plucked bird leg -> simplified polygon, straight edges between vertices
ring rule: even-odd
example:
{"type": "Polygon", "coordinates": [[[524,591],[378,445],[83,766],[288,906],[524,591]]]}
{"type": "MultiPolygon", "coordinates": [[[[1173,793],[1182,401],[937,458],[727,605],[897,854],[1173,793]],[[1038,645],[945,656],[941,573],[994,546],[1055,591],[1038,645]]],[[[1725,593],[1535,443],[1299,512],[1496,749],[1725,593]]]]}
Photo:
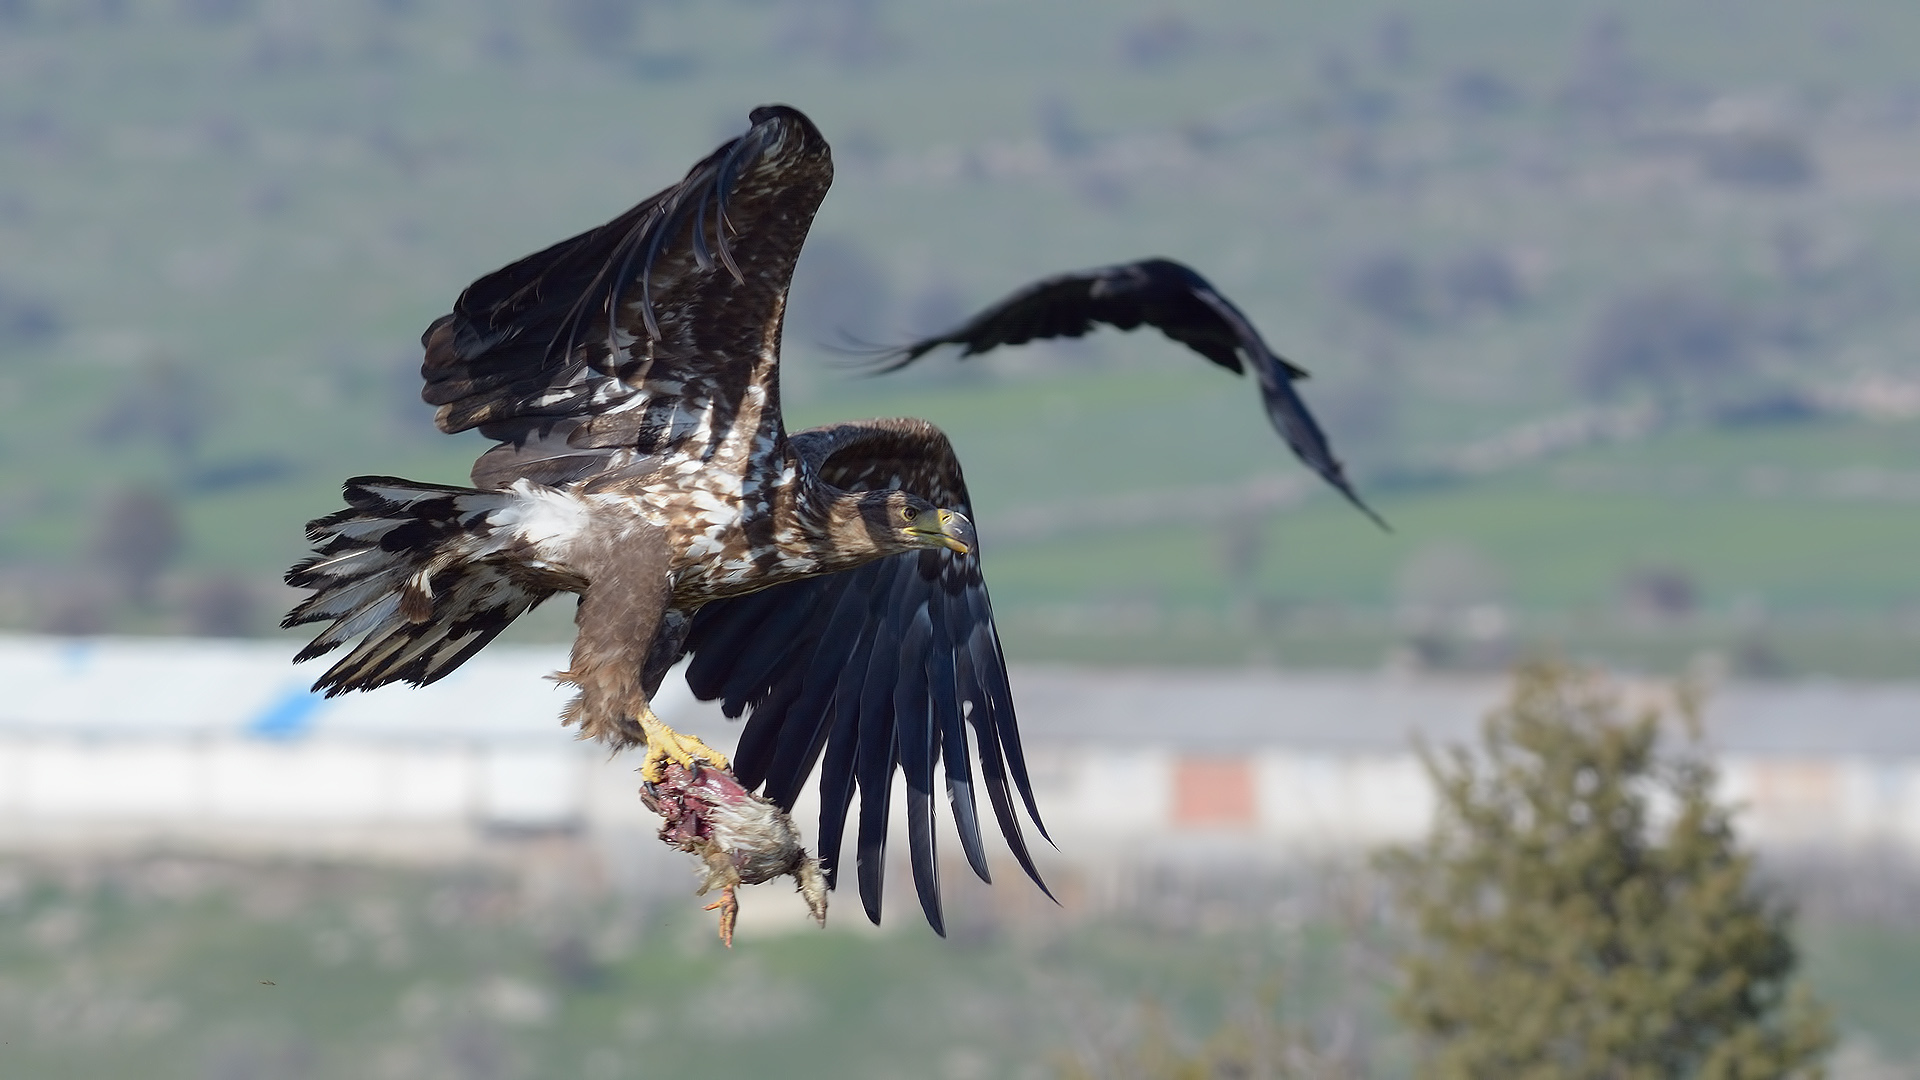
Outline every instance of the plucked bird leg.
{"type": "Polygon", "coordinates": [[[790,817],[771,801],[746,791],[728,771],[716,768],[687,768],[675,761],[664,764],[659,781],[649,780],[641,791],[644,803],[664,818],[660,839],[702,858],[700,895],[719,888],[720,898],[706,909],[720,911],[720,937],[730,947],[739,909],[737,890],[741,884],[759,884],[785,874],[793,877],[814,919],[824,926],[827,901],[826,882],[816,859],[808,854],[790,817]]]}
{"type": "Polygon", "coordinates": [[[736,894],[737,886],[728,885],[722,887],[720,899],[706,906],[703,910],[712,911],[716,909],[720,911],[718,933],[725,947],[731,947],[739,910],[739,905],[736,894]]]}
{"type": "Polygon", "coordinates": [[[730,769],[728,760],[697,737],[680,733],[661,720],[649,708],[641,707],[638,720],[646,739],[646,751],[640,771],[643,780],[650,784],[660,784],[669,764],[677,765],[691,773],[698,773],[701,762],[720,770],[730,769]]]}

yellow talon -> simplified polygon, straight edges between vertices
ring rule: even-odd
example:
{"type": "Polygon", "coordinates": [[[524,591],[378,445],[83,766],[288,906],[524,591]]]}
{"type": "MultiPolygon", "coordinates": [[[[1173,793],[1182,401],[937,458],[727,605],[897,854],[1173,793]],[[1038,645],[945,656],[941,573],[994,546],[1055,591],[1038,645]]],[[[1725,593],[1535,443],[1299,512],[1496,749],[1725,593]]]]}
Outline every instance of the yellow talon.
{"type": "Polygon", "coordinates": [[[678,764],[690,772],[696,771],[696,760],[722,770],[729,769],[729,760],[696,737],[679,733],[647,711],[639,719],[647,741],[647,749],[640,771],[642,780],[656,784],[663,782],[667,763],[678,764]]]}

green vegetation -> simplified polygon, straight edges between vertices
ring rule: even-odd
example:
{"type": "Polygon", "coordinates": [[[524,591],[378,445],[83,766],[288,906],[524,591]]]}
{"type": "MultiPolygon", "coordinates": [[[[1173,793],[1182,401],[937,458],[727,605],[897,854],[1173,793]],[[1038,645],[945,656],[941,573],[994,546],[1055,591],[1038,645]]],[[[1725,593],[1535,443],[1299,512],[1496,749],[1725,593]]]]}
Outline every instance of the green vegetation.
{"type": "MultiPolygon", "coordinates": [[[[1343,899],[1327,897],[1328,867],[1306,879],[1223,882],[1218,896],[1197,895],[1164,878],[1133,907],[1092,917],[1050,907],[992,916],[1008,885],[954,899],[955,938],[942,942],[909,920],[882,934],[842,921],[830,930],[746,928],[729,953],[714,940],[712,921],[685,892],[642,898],[594,893],[585,867],[537,846],[512,853],[517,874],[292,863],[234,863],[171,855],[98,861],[11,859],[0,875],[0,1073],[10,1077],[325,1080],[656,1077],[696,1067],[711,1077],[855,1078],[1119,1076],[1159,1054],[1164,1077],[1196,1062],[1230,1062],[1261,1046],[1284,1049],[1313,1076],[1407,1077],[1414,1059],[1391,1017],[1379,898],[1358,882],[1343,899]]],[[[1910,1005],[1920,990],[1920,933],[1908,922],[1805,926],[1803,980],[1831,1007],[1847,1040],[1839,1058],[1879,1067],[1841,1075],[1898,1076],[1920,1058],[1910,1005]]],[[[791,898],[755,890],[749,904],[777,905],[791,898]]]]}
{"type": "MultiPolygon", "coordinates": [[[[1439,1078],[1488,1077],[1768,1078],[1816,1075],[1834,1037],[1826,1011],[1793,978],[1797,963],[1788,909],[1755,880],[1753,858],[1736,844],[1729,812],[1714,801],[1715,772],[1696,749],[1666,750],[1660,741],[1676,720],[1654,705],[1632,710],[1598,675],[1541,665],[1521,671],[1509,701],[1487,719],[1479,752],[1462,746],[1429,758],[1429,771],[1439,792],[1439,821],[1426,844],[1392,853],[1385,865],[1418,938],[1403,960],[1396,1012],[1422,1042],[1421,1074],[1439,1078]]],[[[1682,700],[1680,719],[1691,725],[1691,706],[1682,700]]]]}
{"type": "MultiPolygon", "coordinates": [[[[555,0],[476,13],[440,0],[359,0],[300,10],[240,0],[15,0],[0,12],[0,626],[60,630],[261,631],[286,599],[274,576],[300,552],[299,523],[332,507],[340,477],[369,471],[456,481],[480,444],[434,435],[415,396],[416,335],[477,274],[611,215],[676,176],[766,99],[801,104],[836,142],[840,172],[796,287],[786,384],[796,424],[852,415],[923,414],[950,428],[970,467],[1000,610],[1015,624],[1094,625],[1118,602],[1148,610],[1155,625],[1222,626],[1217,654],[1156,630],[1108,653],[1099,634],[1027,634],[1027,657],[1294,662],[1291,651],[1233,643],[1249,603],[1280,640],[1336,616],[1389,628],[1347,662],[1371,664],[1405,642],[1423,559],[1462,550],[1496,572],[1454,607],[1497,604],[1515,628],[1572,620],[1603,625],[1595,647],[1674,669],[1689,657],[1660,642],[1717,637],[1716,619],[1797,641],[1828,625],[1860,637],[1913,618],[1915,314],[1898,300],[1920,265],[1920,237],[1905,226],[1916,159],[1907,49],[1920,15],[1890,0],[1811,7],[1772,0],[1730,12],[1642,0],[1593,8],[1487,0],[1404,13],[1384,0],[1329,9],[1244,2],[976,5],[555,0]],[[1383,537],[1306,480],[1263,424],[1251,389],[1154,338],[1111,333],[868,382],[834,369],[829,344],[896,340],[943,323],[1040,273],[1156,253],[1193,261],[1249,311],[1281,350],[1317,373],[1305,390],[1397,534],[1383,537]],[[130,490],[167,497],[184,538],[150,593],[111,587],[102,553],[127,550],[112,505],[130,490]],[[1571,442],[1462,471],[1462,454],[1540,421],[1645,406],[1657,419],[1621,444],[1571,442]],[[1689,609],[1638,620],[1631,582],[1651,570],[1685,580],[1689,609]]],[[[1859,674],[1910,674],[1912,650],[1898,650],[1859,674]]]]}
{"type": "MultiPolygon", "coordinates": [[[[1284,935],[1265,931],[1201,934],[1133,919],[1092,923],[1060,914],[1001,924],[974,908],[956,940],[941,941],[908,920],[898,931],[749,929],[726,951],[688,893],[657,904],[537,885],[540,874],[582,870],[531,850],[517,860],[529,876],[298,865],[245,865],[160,857],[91,865],[14,863],[0,880],[0,1073],[16,1077],[200,1079],[267,1075],[279,1080],[399,1078],[646,1077],[1045,1077],[1080,1045],[1112,1039],[1111,1019],[1150,994],[1182,1028],[1221,1016],[1236,989],[1280,968],[1299,973],[1302,1003],[1323,1000],[1339,940],[1323,925],[1284,935]]],[[[792,898],[756,891],[748,902],[775,905],[792,898]]]]}

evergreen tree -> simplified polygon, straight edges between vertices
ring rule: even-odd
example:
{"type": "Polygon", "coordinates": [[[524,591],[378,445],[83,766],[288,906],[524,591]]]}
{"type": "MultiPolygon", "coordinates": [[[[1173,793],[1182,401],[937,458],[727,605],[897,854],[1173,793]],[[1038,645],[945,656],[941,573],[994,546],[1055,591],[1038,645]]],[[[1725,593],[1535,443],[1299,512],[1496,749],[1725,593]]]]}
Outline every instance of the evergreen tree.
{"type": "MultiPolygon", "coordinates": [[[[1754,881],[1752,858],[1737,847],[1728,811],[1713,801],[1715,772],[1696,747],[1662,744],[1666,717],[1657,705],[1633,711],[1598,675],[1540,664],[1520,671],[1510,700],[1487,719],[1479,754],[1461,748],[1425,755],[1439,797],[1434,831],[1423,844],[1389,853],[1383,865],[1420,941],[1401,958],[1403,981],[1395,1008],[1423,1044],[1422,1075],[1446,1080],[1495,1077],[1547,1080],[1742,1080],[1823,1075],[1820,1063],[1833,1038],[1825,1011],[1789,980],[1796,963],[1787,908],[1754,881]]],[[[1694,710],[1684,694],[1676,710],[1693,733],[1694,710]]]]}

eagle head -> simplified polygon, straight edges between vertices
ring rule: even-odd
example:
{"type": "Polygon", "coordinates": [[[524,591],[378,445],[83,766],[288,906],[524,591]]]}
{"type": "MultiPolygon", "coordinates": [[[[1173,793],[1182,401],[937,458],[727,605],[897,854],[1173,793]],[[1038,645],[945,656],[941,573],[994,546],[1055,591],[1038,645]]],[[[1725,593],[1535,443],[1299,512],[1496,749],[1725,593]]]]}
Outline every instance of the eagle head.
{"type": "Polygon", "coordinates": [[[926,500],[908,492],[893,490],[859,493],[837,531],[846,547],[865,546],[880,554],[892,554],[910,550],[944,548],[962,554],[969,554],[975,547],[974,527],[967,516],[959,512],[936,507],[926,500]]]}

